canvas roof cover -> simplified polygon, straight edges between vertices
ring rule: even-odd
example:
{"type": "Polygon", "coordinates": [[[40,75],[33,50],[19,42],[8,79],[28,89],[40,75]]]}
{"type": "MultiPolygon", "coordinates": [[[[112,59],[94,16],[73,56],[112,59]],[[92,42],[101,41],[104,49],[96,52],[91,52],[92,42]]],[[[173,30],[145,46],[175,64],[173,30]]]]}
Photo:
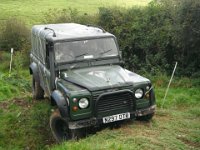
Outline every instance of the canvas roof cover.
{"type": "Polygon", "coordinates": [[[66,40],[82,38],[89,38],[98,37],[113,36],[115,36],[107,32],[103,32],[103,30],[99,28],[91,26],[84,25],[73,23],[65,23],[63,24],[53,24],[41,25],[37,25],[33,26],[32,30],[32,34],[33,34],[40,37],[40,38],[44,38],[48,40],[53,42],[56,41],[66,40]],[[53,31],[51,30],[54,30],[56,37],[53,37],[53,31]],[[50,29],[45,29],[45,27],[47,28],[51,28],[50,29]]]}

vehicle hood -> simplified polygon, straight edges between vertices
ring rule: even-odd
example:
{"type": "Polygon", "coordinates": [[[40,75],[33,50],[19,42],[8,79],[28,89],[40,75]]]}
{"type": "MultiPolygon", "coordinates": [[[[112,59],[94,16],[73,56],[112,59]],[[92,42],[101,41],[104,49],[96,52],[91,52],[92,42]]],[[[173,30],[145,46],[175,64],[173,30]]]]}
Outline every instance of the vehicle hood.
{"type": "Polygon", "coordinates": [[[86,88],[91,91],[99,89],[108,88],[118,87],[134,85],[135,84],[145,83],[149,83],[150,81],[147,79],[135,73],[128,70],[124,69],[120,66],[116,65],[112,66],[102,66],[86,68],[78,69],[74,69],[66,71],[61,72],[61,78],[67,81],[86,88]]]}

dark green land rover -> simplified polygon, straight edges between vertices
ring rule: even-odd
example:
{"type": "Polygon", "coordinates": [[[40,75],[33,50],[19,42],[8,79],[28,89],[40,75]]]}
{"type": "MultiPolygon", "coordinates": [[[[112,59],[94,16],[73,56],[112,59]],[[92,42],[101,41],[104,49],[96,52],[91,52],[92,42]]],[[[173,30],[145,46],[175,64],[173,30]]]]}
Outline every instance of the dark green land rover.
{"type": "Polygon", "coordinates": [[[72,138],[79,134],[77,132],[88,128],[97,127],[103,124],[112,124],[124,121],[122,120],[139,118],[148,120],[152,118],[155,111],[155,98],[152,84],[149,80],[135,73],[121,67],[122,60],[116,38],[115,36],[107,32],[102,28],[89,25],[83,25],[72,23],[68,23],[66,24],[58,24],[36,25],[32,29],[32,47],[30,56],[31,60],[30,69],[30,73],[33,79],[33,95],[34,99],[42,99],[45,95],[49,97],[51,104],[55,108],[50,118],[50,127],[55,138],[58,142],[72,138]]]}

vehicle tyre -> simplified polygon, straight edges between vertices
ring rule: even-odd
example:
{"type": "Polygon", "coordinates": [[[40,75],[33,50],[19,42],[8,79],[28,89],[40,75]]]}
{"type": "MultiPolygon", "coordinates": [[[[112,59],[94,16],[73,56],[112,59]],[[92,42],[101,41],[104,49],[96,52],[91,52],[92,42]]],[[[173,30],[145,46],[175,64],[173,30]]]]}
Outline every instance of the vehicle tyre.
{"type": "Polygon", "coordinates": [[[32,78],[32,88],[33,98],[37,100],[45,98],[44,97],[44,91],[40,85],[40,83],[36,81],[35,80],[33,76],[32,78]]]}
{"type": "Polygon", "coordinates": [[[53,136],[58,143],[59,141],[59,143],[63,141],[68,140],[72,138],[72,134],[70,129],[69,129],[67,121],[62,118],[58,109],[56,109],[52,114],[50,118],[50,126],[53,136]]]}
{"type": "Polygon", "coordinates": [[[137,117],[137,120],[142,121],[149,121],[153,118],[154,114],[155,113],[153,113],[143,116],[137,117]]]}

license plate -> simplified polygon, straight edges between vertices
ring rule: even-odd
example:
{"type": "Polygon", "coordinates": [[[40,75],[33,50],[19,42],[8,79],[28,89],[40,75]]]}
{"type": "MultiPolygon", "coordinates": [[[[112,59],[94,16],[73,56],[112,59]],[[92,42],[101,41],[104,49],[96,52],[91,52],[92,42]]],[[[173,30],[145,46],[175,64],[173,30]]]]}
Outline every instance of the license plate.
{"type": "Polygon", "coordinates": [[[110,116],[104,117],[103,119],[103,123],[109,123],[122,120],[129,119],[130,118],[130,114],[128,111],[127,113],[123,113],[110,116]]]}

